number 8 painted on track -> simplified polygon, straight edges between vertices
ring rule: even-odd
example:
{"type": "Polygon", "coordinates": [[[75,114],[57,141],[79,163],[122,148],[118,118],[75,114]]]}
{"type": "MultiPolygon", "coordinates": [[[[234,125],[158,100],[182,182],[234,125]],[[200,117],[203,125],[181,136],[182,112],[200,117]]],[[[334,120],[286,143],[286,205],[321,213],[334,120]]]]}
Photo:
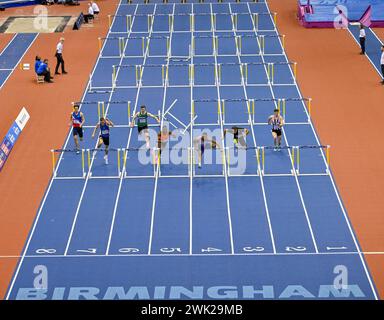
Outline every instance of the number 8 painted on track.
{"type": "Polygon", "coordinates": [[[37,248],[36,253],[41,254],[52,254],[56,253],[56,249],[46,249],[40,248],[42,249],[38,249],[37,248]]]}

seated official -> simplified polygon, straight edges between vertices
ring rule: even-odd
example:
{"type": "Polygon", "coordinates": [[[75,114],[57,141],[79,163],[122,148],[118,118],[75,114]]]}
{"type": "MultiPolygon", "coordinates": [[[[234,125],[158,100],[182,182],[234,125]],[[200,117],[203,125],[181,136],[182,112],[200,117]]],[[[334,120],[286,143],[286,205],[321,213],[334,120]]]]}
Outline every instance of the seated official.
{"type": "Polygon", "coordinates": [[[38,73],[38,69],[41,63],[42,63],[41,58],[40,56],[36,56],[35,59],[35,65],[34,69],[36,74],[38,73]]]}
{"type": "Polygon", "coordinates": [[[87,5],[89,6],[88,10],[88,14],[84,15],[84,20],[86,24],[87,22],[88,24],[89,20],[94,19],[94,11],[92,7],[92,4],[90,3],[87,5]]]}
{"type": "Polygon", "coordinates": [[[44,59],[44,61],[40,63],[39,67],[37,69],[37,75],[42,76],[44,76],[44,81],[50,83],[54,82],[50,79],[52,79],[50,72],[50,68],[48,66],[48,59],[44,59]]]}
{"type": "Polygon", "coordinates": [[[98,15],[100,12],[100,10],[98,6],[95,2],[92,2],[92,10],[93,8],[94,15],[98,15]]]}

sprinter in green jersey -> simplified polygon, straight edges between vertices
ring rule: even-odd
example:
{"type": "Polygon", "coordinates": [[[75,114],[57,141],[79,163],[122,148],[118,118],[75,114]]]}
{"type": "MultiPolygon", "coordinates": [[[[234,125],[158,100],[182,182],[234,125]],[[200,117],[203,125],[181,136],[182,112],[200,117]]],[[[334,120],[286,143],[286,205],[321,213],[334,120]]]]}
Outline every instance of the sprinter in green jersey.
{"type": "Polygon", "coordinates": [[[139,135],[143,133],[145,136],[146,146],[149,150],[150,146],[150,139],[148,129],[148,117],[150,117],[154,119],[159,123],[160,123],[160,119],[156,116],[148,112],[147,112],[145,104],[140,107],[140,111],[135,114],[132,119],[131,126],[132,127],[134,127],[136,118],[138,119],[137,122],[138,131],[139,135]]]}

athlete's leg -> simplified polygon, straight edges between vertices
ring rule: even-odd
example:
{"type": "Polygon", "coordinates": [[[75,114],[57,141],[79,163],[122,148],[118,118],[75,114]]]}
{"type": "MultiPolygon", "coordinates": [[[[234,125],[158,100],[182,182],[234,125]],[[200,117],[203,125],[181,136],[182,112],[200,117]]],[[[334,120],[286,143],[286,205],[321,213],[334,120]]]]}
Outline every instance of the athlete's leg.
{"type": "Polygon", "coordinates": [[[101,147],[103,143],[103,139],[100,137],[99,136],[98,145],[97,143],[97,148],[100,148],[101,147]]]}
{"type": "Polygon", "coordinates": [[[274,145],[276,149],[277,143],[277,136],[276,132],[272,132],[272,134],[274,141],[274,145]]]}
{"type": "Polygon", "coordinates": [[[103,140],[102,138],[105,147],[104,152],[105,153],[104,158],[106,166],[108,164],[108,160],[109,146],[109,138],[104,138],[103,140]]]}
{"type": "Polygon", "coordinates": [[[282,135],[278,135],[280,136],[277,136],[277,143],[280,148],[281,145],[282,135]]]}
{"type": "Polygon", "coordinates": [[[79,139],[77,134],[75,135],[74,136],[74,140],[77,152],[80,148],[79,143],[79,139]]]}
{"type": "Polygon", "coordinates": [[[150,137],[148,129],[144,129],[143,131],[145,136],[146,146],[147,149],[151,148],[150,147],[150,137]]]}
{"type": "Polygon", "coordinates": [[[202,159],[205,149],[205,148],[204,144],[200,144],[199,148],[198,149],[198,167],[201,168],[202,164],[202,159]]]}

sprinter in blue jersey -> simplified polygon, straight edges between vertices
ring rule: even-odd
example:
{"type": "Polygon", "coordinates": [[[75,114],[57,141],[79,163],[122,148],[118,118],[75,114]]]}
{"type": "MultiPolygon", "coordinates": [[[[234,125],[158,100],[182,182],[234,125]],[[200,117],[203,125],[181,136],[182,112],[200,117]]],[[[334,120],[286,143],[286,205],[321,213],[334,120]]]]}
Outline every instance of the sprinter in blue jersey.
{"type": "Polygon", "coordinates": [[[105,147],[105,154],[104,156],[105,164],[108,164],[108,152],[110,141],[110,127],[112,127],[115,125],[109,119],[105,118],[101,117],[103,118],[100,118],[100,122],[96,125],[92,134],[92,138],[94,138],[97,129],[100,128],[100,132],[99,139],[97,146],[97,148],[100,148],[103,143],[105,147]]]}
{"type": "Polygon", "coordinates": [[[70,119],[69,126],[72,126],[73,135],[76,148],[76,153],[78,154],[80,153],[80,149],[79,140],[80,138],[80,141],[83,141],[83,129],[82,127],[85,121],[85,119],[83,113],[79,111],[79,105],[75,104],[73,108],[74,110],[70,115],[70,119]]]}

